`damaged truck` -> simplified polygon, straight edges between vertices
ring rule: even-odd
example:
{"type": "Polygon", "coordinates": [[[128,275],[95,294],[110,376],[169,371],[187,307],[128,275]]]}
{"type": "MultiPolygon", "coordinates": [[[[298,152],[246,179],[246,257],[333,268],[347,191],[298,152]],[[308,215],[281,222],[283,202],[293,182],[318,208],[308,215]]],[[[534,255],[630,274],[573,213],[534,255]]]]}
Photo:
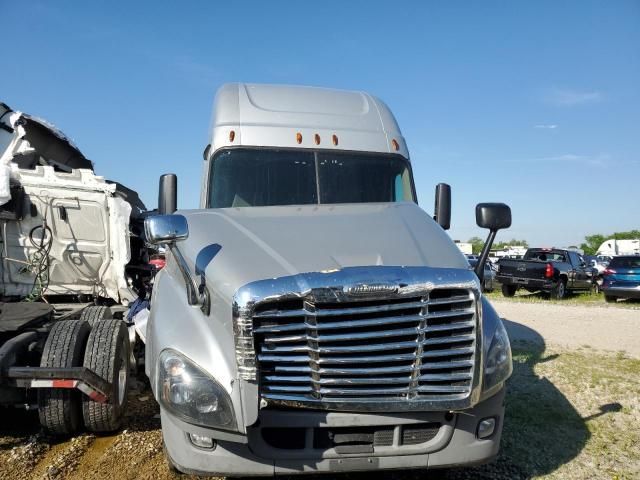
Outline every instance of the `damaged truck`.
{"type": "Polygon", "coordinates": [[[131,340],[123,318],[127,305],[139,297],[151,272],[142,235],[145,208],[135,192],[95,174],[93,165],[65,135],[44,120],[14,110],[0,103],[0,406],[38,409],[41,424],[51,433],[70,434],[83,427],[96,432],[111,431],[118,428],[125,408],[131,361],[131,340]]]}
{"type": "Polygon", "coordinates": [[[450,221],[450,188],[438,184],[433,217],[418,206],[407,145],[391,112],[382,101],[366,93],[305,87],[232,84],[222,86],[215,97],[210,141],[205,151],[199,210],[176,210],[176,177],[171,175],[161,177],[159,214],[144,221],[147,241],[167,247],[166,266],[156,275],[146,333],[145,369],[161,411],[162,434],[170,467],[194,474],[240,476],[460,466],[485,462],[497,455],[503,425],[505,382],[512,372],[510,343],[502,321],[481,292],[482,270],[497,230],[511,225],[511,211],[504,203],[479,204],[476,208],[476,223],[490,232],[474,272],[446,232],[450,221]]]}

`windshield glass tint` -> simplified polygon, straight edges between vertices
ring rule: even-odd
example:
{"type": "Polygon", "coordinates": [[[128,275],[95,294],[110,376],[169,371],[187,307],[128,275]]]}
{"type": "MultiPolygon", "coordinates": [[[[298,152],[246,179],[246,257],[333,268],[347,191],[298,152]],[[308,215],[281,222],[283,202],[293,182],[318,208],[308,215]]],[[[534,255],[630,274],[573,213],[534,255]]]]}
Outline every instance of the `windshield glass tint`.
{"type": "Polygon", "coordinates": [[[640,256],[633,257],[614,257],[609,264],[609,268],[640,268],[640,256]]]}
{"type": "Polygon", "coordinates": [[[406,162],[399,157],[382,155],[364,155],[359,153],[323,152],[317,155],[318,164],[320,195],[321,203],[327,204],[338,203],[365,203],[413,201],[409,172],[406,162]]]}
{"type": "Polygon", "coordinates": [[[302,151],[267,151],[257,150],[232,150],[220,152],[213,161],[210,188],[210,208],[219,208],[255,206],[318,204],[315,176],[314,152],[302,151]]]}
{"type": "Polygon", "coordinates": [[[526,260],[534,260],[547,262],[548,261],[553,261],[564,262],[566,261],[565,257],[562,253],[545,250],[528,250],[523,259],[526,260]]]}
{"type": "Polygon", "coordinates": [[[318,204],[392,202],[414,201],[410,170],[407,162],[398,155],[335,152],[316,152],[309,150],[280,150],[235,149],[218,152],[212,162],[209,195],[209,208],[318,204]]]}

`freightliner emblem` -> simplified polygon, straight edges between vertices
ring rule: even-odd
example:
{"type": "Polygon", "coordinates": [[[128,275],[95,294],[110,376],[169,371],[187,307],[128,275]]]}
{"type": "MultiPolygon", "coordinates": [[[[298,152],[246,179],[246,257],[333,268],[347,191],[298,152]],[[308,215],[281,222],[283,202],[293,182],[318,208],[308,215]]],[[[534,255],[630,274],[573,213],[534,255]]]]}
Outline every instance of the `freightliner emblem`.
{"type": "Polygon", "coordinates": [[[526,264],[522,263],[517,265],[517,270],[523,272],[526,270],[526,264]]]}
{"type": "Polygon", "coordinates": [[[354,296],[365,296],[377,294],[386,294],[397,293],[399,286],[396,284],[377,283],[373,284],[360,284],[344,287],[344,292],[349,295],[354,296]]]}

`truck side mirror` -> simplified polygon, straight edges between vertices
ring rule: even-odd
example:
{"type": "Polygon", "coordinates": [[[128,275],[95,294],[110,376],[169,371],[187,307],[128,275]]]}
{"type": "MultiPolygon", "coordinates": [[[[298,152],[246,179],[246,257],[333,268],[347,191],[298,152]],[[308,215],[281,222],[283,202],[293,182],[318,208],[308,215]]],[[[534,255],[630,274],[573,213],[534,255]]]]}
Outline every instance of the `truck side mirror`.
{"type": "Polygon", "coordinates": [[[501,229],[510,228],[512,220],[510,207],[502,203],[481,203],[476,206],[476,222],[479,227],[489,229],[489,234],[474,270],[476,274],[482,283],[484,275],[484,266],[487,260],[489,252],[494,241],[497,231],[501,229]]]}
{"type": "Polygon", "coordinates": [[[180,250],[176,245],[177,242],[187,239],[189,235],[188,223],[186,218],[182,215],[178,214],[172,214],[170,215],[157,215],[146,218],[144,223],[146,238],[148,242],[155,245],[162,244],[166,245],[174,257],[178,268],[183,276],[189,304],[199,306],[204,313],[208,316],[210,309],[209,295],[206,289],[203,276],[199,287],[197,286],[190,272],[189,266],[180,250]]]}
{"type": "Polygon", "coordinates": [[[189,234],[187,219],[182,215],[174,214],[172,215],[157,215],[146,218],[144,223],[146,239],[150,243],[155,245],[162,244],[172,244],[178,241],[185,240],[189,234]]]}
{"type": "Polygon", "coordinates": [[[434,213],[434,219],[444,230],[448,230],[450,228],[451,216],[451,189],[450,185],[443,183],[439,183],[436,187],[434,213]]]}
{"type": "Polygon", "coordinates": [[[159,184],[158,210],[161,215],[166,215],[173,214],[177,209],[177,176],[174,174],[165,174],[160,177],[159,184]]]}
{"type": "Polygon", "coordinates": [[[491,230],[496,230],[508,228],[511,226],[511,210],[506,204],[500,203],[481,203],[476,206],[476,222],[479,227],[491,230]]]}

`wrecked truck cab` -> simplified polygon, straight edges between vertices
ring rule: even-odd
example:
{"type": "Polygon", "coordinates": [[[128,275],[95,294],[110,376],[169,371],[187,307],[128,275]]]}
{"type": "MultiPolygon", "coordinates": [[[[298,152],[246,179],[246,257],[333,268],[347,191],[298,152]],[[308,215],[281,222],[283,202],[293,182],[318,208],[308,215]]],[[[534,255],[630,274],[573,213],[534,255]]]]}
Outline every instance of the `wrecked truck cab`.
{"type": "Polygon", "coordinates": [[[46,121],[11,109],[5,104],[0,104],[0,237],[2,241],[0,256],[0,407],[17,407],[37,410],[42,425],[49,433],[67,435],[86,429],[97,433],[117,430],[125,414],[130,369],[131,337],[122,319],[129,303],[144,293],[134,285],[151,276],[151,269],[146,263],[147,253],[141,233],[145,207],[133,191],[95,174],[93,164],[65,135],[46,121]]]}
{"type": "MultiPolygon", "coordinates": [[[[445,231],[449,222],[449,188],[441,184],[438,189],[435,220],[417,206],[408,151],[393,115],[381,101],[367,94],[307,87],[231,84],[220,88],[215,100],[210,144],[205,151],[200,210],[169,210],[145,223],[149,240],[168,246],[167,266],[156,276],[147,331],[146,370],[161,411],[163,437],[169,462],[182,472],[236,476],[434,467],[480,463],[497,455],[504,414],[504,383],[512,371],[509,341],[499,316],[481,294],[479,279],[445,231]]],[[[478,223],[490,229],[487,251],[497,229],[507,227],[507,206],[481,205],[478,223]]],[[[175,188],[162,188],[163,204],[175,205],[175,188]]]]}

